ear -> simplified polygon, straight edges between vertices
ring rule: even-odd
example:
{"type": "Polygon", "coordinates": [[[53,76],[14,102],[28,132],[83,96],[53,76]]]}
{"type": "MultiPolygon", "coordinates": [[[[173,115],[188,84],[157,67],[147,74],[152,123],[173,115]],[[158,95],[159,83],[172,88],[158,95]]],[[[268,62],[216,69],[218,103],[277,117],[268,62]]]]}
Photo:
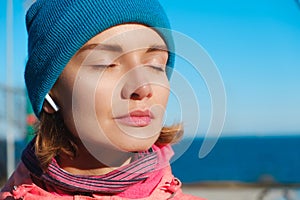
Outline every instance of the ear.
{"type": "Polygon", "coordinates": [[[56,112],[49,103],[45,100],[43,104],[43,107],[42,107],[45,112],[49,114],[52,114],[56,112]]]}

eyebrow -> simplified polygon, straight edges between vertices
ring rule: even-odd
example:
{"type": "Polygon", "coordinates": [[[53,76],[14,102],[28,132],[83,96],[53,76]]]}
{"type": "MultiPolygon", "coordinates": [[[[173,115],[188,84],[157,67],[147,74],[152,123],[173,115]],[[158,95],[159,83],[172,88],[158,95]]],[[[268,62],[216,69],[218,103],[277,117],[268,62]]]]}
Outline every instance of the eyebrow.
{"type": "Polygon", "coordinates": [[[149,47],[146,52],[147,53],[158,51],[168,52],[168,49],[166,45],[153,45],[149,47]]]}
{"type": "MultiPolygon", "coordinates": [[[[124,51],[120,45],[108,44],[93,43],[91,44],[86,45],[79,50],[79,53],[83,52],[87,50],[91,50],[95,49],[96,50],[100,50],[116,52],[120,53],[124,51]]],[[[159,51],[168,52],[166,45],[152,45],[147,49],[146,53],[150,53],[152,52],[159,51]]]]}
{"type": "Polygon", "coordinates": [[[116,52],[123,52],[123,50],[121,46],[112,44],[108,44],[92,43],[94,44],[90,44],[86,45],[79,50],[80,53],[87,50],[91,50],[95,49],[96,50],[100,50],[116,52]]]}

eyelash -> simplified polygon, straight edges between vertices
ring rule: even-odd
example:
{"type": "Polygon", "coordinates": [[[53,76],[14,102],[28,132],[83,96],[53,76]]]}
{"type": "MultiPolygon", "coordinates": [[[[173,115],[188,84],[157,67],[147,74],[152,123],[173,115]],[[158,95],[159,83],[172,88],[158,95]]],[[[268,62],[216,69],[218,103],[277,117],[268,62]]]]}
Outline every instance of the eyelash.
{"type": "Polygon", "coordinates": [[[107,64],[109,65],[102,64],[104,65],[98,64],[100,65],[91,65],[92,67],[101,68],[111,68],[117,66],[116,64],[107,64]]]}
{"type": "Polygon", "coordinates": [[[146,65],[157,71],[161,72],[165,72],[165,70],[161,67],[153,65],[146,65]]]}
{"type": "MultiPolygon", "coordinates": [[[[99,68],[112,68],[118,65],[114,64],[110,64],[108,65],[91,65],[92,67],[99,68]]],[[[146,65],[146,66],[151,68],[156,71],[161,72],[165,72],[165,70],[161,67],[153,65],[146,65]]]]}

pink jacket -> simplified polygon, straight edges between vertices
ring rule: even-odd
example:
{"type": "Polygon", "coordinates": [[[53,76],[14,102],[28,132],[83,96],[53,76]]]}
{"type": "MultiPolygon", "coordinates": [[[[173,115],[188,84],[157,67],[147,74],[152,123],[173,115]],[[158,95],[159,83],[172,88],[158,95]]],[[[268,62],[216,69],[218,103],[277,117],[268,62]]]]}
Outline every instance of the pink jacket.
{"type": "Polygon", "coordinates": [[[78,195],[74,196],[58,194],[54,192],[49,192],[41,188],[34,184],[31,178],[30,173],[27,169],[22,162],[21,162],[15,171],[6,184],[2,189],[0,193],[0,200],[16,200],[20,199],[27,200],[122,200],[120,199],[127,200],[131,199],[152,200],[166,199],[175,200],[204,200],[204,199],[185,194],[182,193],[181,186],[181,182],[176,178],[172,174],[171,170],[169,166],[164,169],[164,175],[162,179],[149,196],[145,196],[142,189],[146,189],[149,183],[146,184],[142,183],[137,184],[131,187],[125,191],[117,195],[112,196],[100,195],[93,195],[93,197],[87,196],[80,196],[78,195]]]}

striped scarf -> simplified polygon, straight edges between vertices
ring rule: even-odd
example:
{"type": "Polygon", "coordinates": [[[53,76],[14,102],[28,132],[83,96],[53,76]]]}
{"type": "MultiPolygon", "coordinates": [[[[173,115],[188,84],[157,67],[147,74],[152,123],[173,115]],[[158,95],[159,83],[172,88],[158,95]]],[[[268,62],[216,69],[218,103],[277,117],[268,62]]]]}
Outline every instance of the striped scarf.
{"type": "MultiPolygon", "coordinates": [[[[153,173],[162,174],[159,173],[162,163],[166,164],[169,160],[168,156],[164,156],[164,152],[159,151],[162,150],[154,145],[149,151],[138,153],[137,155],[131,163],[125,166],[119,168],[105,175],[91,176],[75,175],[71,174],[60,168],[54,157],[47,170],[45,173],[39,166],[39,162],[35,154],[34,141],[33,139],[22,153],[22,160],[25,165],[32,174],[35,177],[45,184],[50,185],[55,188],[69,193],[84,194],[91,194],[95,193],[102,194],[119,194],[135,184],[145,181],[150,175],[153,176],[153,173]]],[[[157,177],[159,181],[161,177],[157,177]]]]}

